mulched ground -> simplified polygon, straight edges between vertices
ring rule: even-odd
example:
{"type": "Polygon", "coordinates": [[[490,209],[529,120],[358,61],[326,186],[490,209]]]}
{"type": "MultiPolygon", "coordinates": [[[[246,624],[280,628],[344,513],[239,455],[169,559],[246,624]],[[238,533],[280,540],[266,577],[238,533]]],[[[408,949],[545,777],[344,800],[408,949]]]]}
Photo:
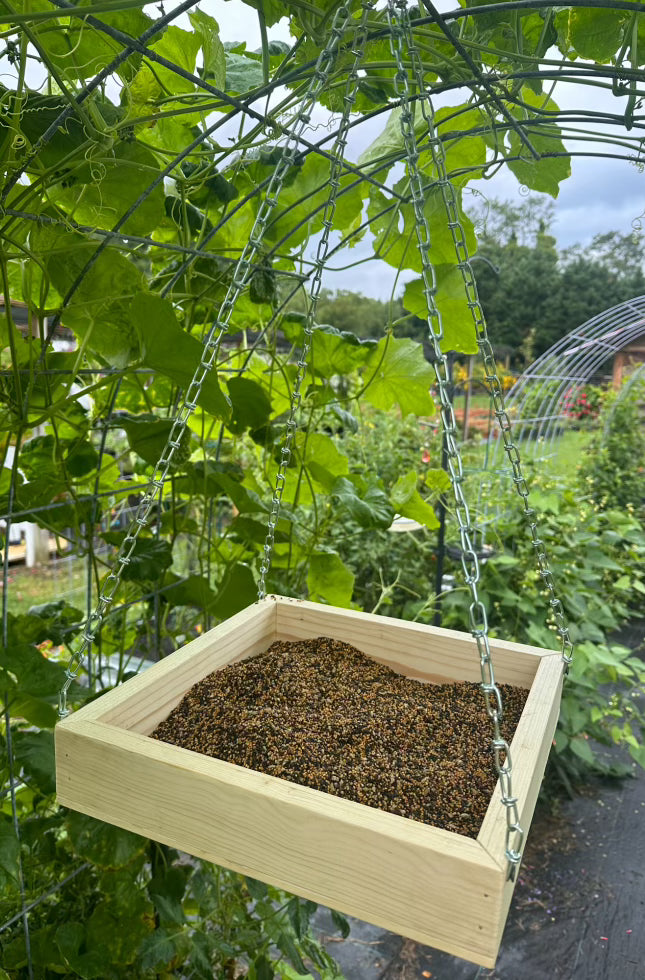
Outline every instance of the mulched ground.
{"type": "MultiPolygon", "coordinates": [[[[350,645],[326,637],[307,641],[274,643],[264,655],[220,669],[195,685],[151,737],[328,793],[475,838],[496,783],[491,747],[492,730],[478,683],[434,685],[407,678],[376,662],[350,645]]],[[[504,707],[503,736],[510,742],[529,692],[501,684],[504,707]]]]}

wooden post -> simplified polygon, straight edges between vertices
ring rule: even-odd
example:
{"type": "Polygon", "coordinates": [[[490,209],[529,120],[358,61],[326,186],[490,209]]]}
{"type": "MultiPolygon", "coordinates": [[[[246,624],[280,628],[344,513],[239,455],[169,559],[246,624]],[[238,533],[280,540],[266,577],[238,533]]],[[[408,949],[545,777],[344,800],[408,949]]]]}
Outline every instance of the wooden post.
{"type": "Polygon", "coordinates": [[[614,388],[619,388],[622,381],[622,376],[626,362],[626,352],[621,350],[616,353],[613,363],[613,374],[612,383],[614,388]]]}

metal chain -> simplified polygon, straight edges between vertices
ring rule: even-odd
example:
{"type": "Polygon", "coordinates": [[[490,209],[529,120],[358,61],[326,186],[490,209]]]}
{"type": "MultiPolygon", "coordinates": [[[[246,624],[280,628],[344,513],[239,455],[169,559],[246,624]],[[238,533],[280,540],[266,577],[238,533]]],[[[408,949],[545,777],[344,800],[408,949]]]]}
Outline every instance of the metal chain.
{"type": "Polygon", "coordinates": [[[311,348],[316,310],[322,283],[322,277],[329,250],[329,240],[334,217],[350,123],[350,115],[356,99],[360,68],[362,63],[367,35],[367,18],[376,0],[363,0],[361,21],[357,27],[351,52],[354,57],[352,66],[348,73],[343,100],[343,113],[330,155],[329,195],[326,201],[322,220],[323,231],[317,247],[313,273],[309,289],[309,302],[303,332],[303,339],[291,399],[286,431],[276,478],[258,585],[258,600],[266,596],[266,577],[269,571],[274,547],[275,531],[279,517],[286,478],[286,471],[291,460],[293,440],[297,429],[297,418],[301,401],[301,388],[306,375],[307,361],[311,348]]]}
{"type": "Polygon", "coordinates": [[[59,694],[59,717],[64,718],[68,715],[67,695],[101,626],[107,610],[113,601],[124,570],[130,562],[141,530],[148,525],[153,506],[162,489],[189,420],[195,411],[204,381],[216,362],[222,338],[226,332],[238,298],[251,277],[254,261],[261,247],[266,227],[279,199],[285,179],[296,158],[301,137],[309,122],[320,93],[327,84],[336,56],[336,50],[344,34],[351,13],[346,6],[341,6],[335,13],[328,40],[317,61],[306,94],[296,115],[291,131],[257,214],[249,239],[238,261],[220,311],[205,340],[200,362],[190,383],[148,487],[141,497],[136,513],[99,593],[96,607],[84,626],[78,648],[73,652],[65,672],[65,679],[59,694]]]}
{"type": "Polygon", "coordinates": [[[422,62],[413,40],[408,19],[406,36],[418,90],[425,95],[420,102],[422,115],[426,124],[431,155],[438,174],[438,183],[444,204],[469,307],[475,327],[477,340],[485,368],[485,377],[490,387],[495,414],[501,430],[505,450],[512,469],[513,481],[523,506],[522,515],[530,532],[540,576],[549,594],[548,604],[556,621],[556,629],[560,639],[562,659],[567,673],[573,658],[573,647],[561,602],[557,594],[544,543],[539,534],[535,510],[529,506],[529,490],[522,472],[519,450],[513,441],[511,422],[505,407],[502,388],[497,372],[493,349],[488,336],[485,317],[480,301],[471,263],[464,230],[459,214],[459,206],[454,187],[447,174],[445,150],[435,128],[432,102],[424,83],[422,62]]]}
{"type": "Polygon", "coordinates": [[[477,590],[480,579],[478,558],[473,544],[470,512],[463,491],[463,467],[457,440],[456,418],[450,396],[449,368],[447,358],[441,347],[443,336],[442,318],[436,302],[437,283],[435,270],[430,256],[431,235],[424,209],[425,191],[420,165],[408,73],[404,65],[404,45],[410,55],[414,49],[406,0],[388,0],[387,10],[391,36],[390,45],[397,67],[394,86],[401,101],[400,124],[403,139],[415,220],[415,227],[422,264],[422,274],[428,309],[428,322],[438,388],[448,467],[455,503],[455,511],[459,528],[464,576],[471,598],[469,609],[470,630],[476,642],[479,655],[483,691],[487,713],[492,722],[495,765],[500,782],[502,801],[506,814],[505,854],[509,864],[509,877],[514,878],[520,861],[524,834],[512,785],[512,762],[510,748],[500,731],[503,712],[501,693],[496,682],[490,648],[486,610],[477,590]]]}

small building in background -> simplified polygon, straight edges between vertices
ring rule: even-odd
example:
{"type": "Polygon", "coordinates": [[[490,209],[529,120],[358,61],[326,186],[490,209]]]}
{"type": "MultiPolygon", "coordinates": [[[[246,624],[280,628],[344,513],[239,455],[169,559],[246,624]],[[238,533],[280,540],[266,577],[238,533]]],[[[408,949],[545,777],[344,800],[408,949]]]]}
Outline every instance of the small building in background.
{"type": "Polygon", "coordinates": [[[614,387],[619,387],[623,379],[624,375],[640,365],[645,363],[645,322],[643,325],[643,332],[640,337],[633,339],[630,343],[615,354],[613,361],[613,372],[612,379],[614,387]]]}

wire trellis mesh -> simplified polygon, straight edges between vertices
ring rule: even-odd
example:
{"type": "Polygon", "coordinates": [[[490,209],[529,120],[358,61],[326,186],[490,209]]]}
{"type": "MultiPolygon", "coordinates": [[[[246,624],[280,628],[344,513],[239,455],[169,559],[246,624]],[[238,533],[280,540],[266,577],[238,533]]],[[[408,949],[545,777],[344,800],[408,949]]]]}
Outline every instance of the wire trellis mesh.
{"type": "MultiPolygon", "coordinates": [[[[54,809],[51,781],[53,705],[70,645],[94,607],[97,591],[156,462],[255,221],[339,4],[255,3],[243,10],[258,19],[262,44],[257,53],[226,39],[226,7],[220,24],[192,0],[166,10],[116,2],[85,7],[55,0],[50,5],[20,5],[4,15],[0,131],[4,175],[0,192],[3,361],[0,372],[3,431],[2,510],[5,533],[2,612],[4,718],[2,839],[9,857],[0,867],[0,930],[11,939],[4,949],[17,976],[49,976],[48,945],[71,975],[108,975],[85,957],[90,933],[74,936],[40,916],[89,873],[86,915],[107,914],[106,855],[86,842],[87,830],[54,809]],[[10,543],[12,525],[25,521],[37,526],[78,576],[73,601],[60,589],[17,604],[10,543]],[[269,32],[283,15],[292,18],[292,44],[268,41],[269,32]],[[71,862],[68,873],[59,874],[62,856],[71,862]]],[[[216,375],[205,388],[167,488],[155,506],[152,530],[133,555],[119,600],[106,612],[106,628],[93,644],[83,682],[70,690],[74,700],[114,683],[254,597],[266,516],[266,488],[273,483],[294,374],[287,355],[299,341],[307,284],[319,272],[314,250],[325,220],[328,176],[352,54],[350,31],[288,169],[285,191],[217,357],[216,375]]],[[[507,166],[523,184],[556,192],[575,157],[608,157],[642,165],[640,100],[644,93],[637,29],[645,6],[624,1],[571,3],[565,8],[525,0],[444,11],[424,0],[411,20],[424,85],[441,104],[437,127],[460,210],[465,185],[507,166]],[[559,110],[551,95],[556,82],[560,89],[577,84],[615,93],[605,108],[559,110]],[[611,27],[599,41],[593,13],[612,12],[611,27]]],[[[365,55],[338,180],[338,201],[326,267],[383,262],[394,282],[423,272],[414,239],[412,196],[399,123],[401,104],[385,11],[375,8],[368,17],[365,55]],[[370,142],[354,164],[349,159],[367,129],[370,142]]],[[[306,398],[309,424],[329,426],[328,405],[335,400],[341,424],[352,425],[347,409],[385,365],[397,340],[397,322],[377,345],[332,338],[313,349],[314,377],[306,398]],[[343,403],[336,378],[346,372],[358,380],[343,403]]],[[[315,511],[327,477],[311,475],[306,436],[294,440],[299,472],[276,527],[277,553],[270,584],[276,591],[302,593],[322,516],[315,511]],[[309,538],[297,510],[304,502],[315,514],[309,538]]],[[[429,225],[440,253],[437,304],[452,303],[453,254],[448,255],[429,136],[415,111],[429,225]]],[[[570,347],[568,384],[593,363],[585,345],[594,338],[597,355],[615,348],[612,332],[628,323],[622,319],[580,333],[580,352],[570,347]]],[[[111,965],[115,976],[148,975],[158,964],[142,936],[111,965]]],[[[474,344],[468,310],[450,316],[446,347],[471,353],[474,344]]],[[[122,839],[126,860],[156,873],[157,852],[122,839]]],[[[551,435],[557,422],[557,396],[541,420],[551,435]]],[[[172,953],[198,972],[197,960],[169,940],[172,953]]],[[[332,468],[329,448],[319,441],[312,450],[332,468]]],[[[556,368],[546,354],[539,369],[550,382],[556,368]]],[[[426,95],[414,84],[406,99],[413,106],[426,95]]],[[[424,398],[398,406],[423,413],[424,398]]],[[[142,904],[130,911],[136,921],[149,914],[142,904]]],[[[423,386],[424,366],[409,362],[423,386]]],[[[461,214],[471,246],[473,226],[461,214]]],[[[347,6],[352,23],[361,4],[347,6]]]]}
{"type": "MultiPolygon", "coordinates": [[[[513,416],[516,438],[524,457],[539,463],[558,453],[558,438],[563,431],[579,421],[571,404],[588,383],[611,380],[616,355],[629,349],[630,345],[645,337],[645,297],[639,296],[598,314],[563,337],[524,371],[507,395],[507,404],[513,416]]],[[[491,468],[500,462],[495,438],[493,434],[489,439],[491,468]]],[[[637,378],[638,368],[632,377],[637,378]]]]}

